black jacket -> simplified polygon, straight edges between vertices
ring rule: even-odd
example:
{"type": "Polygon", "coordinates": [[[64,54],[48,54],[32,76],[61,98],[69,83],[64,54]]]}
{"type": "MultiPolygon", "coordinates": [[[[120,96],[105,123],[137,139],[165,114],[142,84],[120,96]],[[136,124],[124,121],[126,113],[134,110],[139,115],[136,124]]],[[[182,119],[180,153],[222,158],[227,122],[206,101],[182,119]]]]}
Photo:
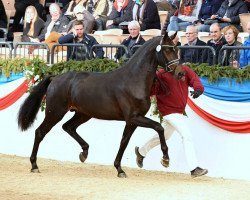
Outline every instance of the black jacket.
{"type": "Polygon", "coordinates": [[[0,28],[7,28],[7,18],[4,6],[1,0],[0,1],[0,28]]]}
{"type": "MultiPolygon", "coordinates": [[[[202,63],[204,62],[203,57],[205,50],[199,49],[180,49],[180,62],[183,63],[189,62],[192,63],[202,63]]],[[[197,40],[195,47],[196,46],[206,46],[206,43],[198,39],[197,40]]],[[[188,46],[188,44],[183,45],[186,46],[188,46]]]]}
{"type": "MultiPolygon", "coordinates": [[[[83,41],[79,42],[76,40],[75,36],[71,33],[64,36],[61,36],[58,40],[58,41],[60,44],[69,43],[81,43],[86,45],[88,50],[87,55],[86,55],[80,47],[71,47],[73,48],[68,47],[67,50],[67,60],[71,59],[78,60],[82,60],[89,59],[89,54],[91,49],[93,45],[98,44],[98,43],[94,37],[87,34],[84,34],[84,38],[83,41]]],[[[96,55],[96,58],[103,58],[104,52],[102,48],[95,48],[94,51],[96,55]]]]}
{"type": "Polygon", "coordinates": [[[157,7],[154,1],[152,0],[147,0],[146,3],[147,1],[144,11],[143,18],[142,22],[143,26],[142,30],[151,29],[161,29],[160,20],[157,7]]]}
{"type": "Polygon", "coordinates": [[[23,36],[22,34],[21,41],[24,42],[30,42],[30,38],[29,37],[35,38],[39,38],[37,37],[39,36],[41,32],[44,27],[44,23],[45,23],[41,18],[37,18],[39,19],[34,23],[34,34],[32,36],[28,36],[28,33],[30,29],[30,23],[27,23],[23,31],[23,36]]]}
{"type": "Polygon", "coordinates": [[[246,4],[241,0],[233,0],[232,4],[230,6],[228,0],[225,0],[222,4],[217,13],[216,14],[220,17],[224,17],[224,16],[227,11],[227,17],[231,19],[231,22],[229,23],[233,24],[240,25],[240,21],[239,14],[245,13],[249,12],[248,11],[246,4]]]}
{"type": "MultiPolygon", "coordinates": [[[[136,39],[135,43],[129,47],[130,42],[132,39],[132,38],[130,35],[128,38],[124,39],[122,43],[120,44],[126,46],[128,50],[128,56],[129,58],[134,54],[137,49],[138,48],[132,48],[137,45],[142,45],[146,42],[145,41],[140,34],[135,38],[133,39],[136,39]]],[[[115,56],[118,60],[119,59],[123,56],[124,56],[125,53],[123,49],[121,48],[119,48],[115,56]]]]}

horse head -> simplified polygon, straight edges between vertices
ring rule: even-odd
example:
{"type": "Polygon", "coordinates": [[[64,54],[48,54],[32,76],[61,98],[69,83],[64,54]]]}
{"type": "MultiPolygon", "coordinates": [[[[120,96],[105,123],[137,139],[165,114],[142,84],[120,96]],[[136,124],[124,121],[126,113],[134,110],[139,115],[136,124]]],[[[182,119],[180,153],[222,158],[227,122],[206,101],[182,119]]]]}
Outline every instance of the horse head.
{"type": "Polygon", "coordinates": [[[173,73],[176,79],[181,79],[184,75],[185,74],[182,68],[182,65],[179,65],[178,50],[177,45],[174,44],[173,41],[177,34],[177,32],[176,31],[174,35],[168,36],[168,32],[166,32],[159,44],[156,48],[156,54],[158,59],[159,65],[163,67],[167,72],[173,73]]]}

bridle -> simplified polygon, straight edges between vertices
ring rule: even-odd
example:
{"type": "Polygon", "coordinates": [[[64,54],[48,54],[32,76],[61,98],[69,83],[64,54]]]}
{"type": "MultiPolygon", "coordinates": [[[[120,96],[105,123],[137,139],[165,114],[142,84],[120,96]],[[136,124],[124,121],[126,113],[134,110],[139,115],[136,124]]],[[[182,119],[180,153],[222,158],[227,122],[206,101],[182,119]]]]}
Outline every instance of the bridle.
{"type": "Polygon", "coordinates": [[[161,45],[161,44],[156,47],[156,55],[158,59],[161,66],[164,67],[165,65],[165,69],[167,72],[171,72],[175,71],[176,67],[174,68],[169,67],[173,65],[178,65],[179,63],[179,59],[175,59],[170,61],[166,60],[165,56],[163,54],[162,47],[165,48],[171,48],[175,51],[176,46],[172,45],[161,45]]]}

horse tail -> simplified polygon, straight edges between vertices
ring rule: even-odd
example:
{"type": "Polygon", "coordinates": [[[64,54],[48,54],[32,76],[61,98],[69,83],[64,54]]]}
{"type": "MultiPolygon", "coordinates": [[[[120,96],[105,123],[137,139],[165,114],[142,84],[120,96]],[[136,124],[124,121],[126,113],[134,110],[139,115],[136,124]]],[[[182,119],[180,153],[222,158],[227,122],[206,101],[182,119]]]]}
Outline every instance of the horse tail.
{"type": "Polygon", "coordinates": [[[29,95],[22,104],[18,113],[18,127],[23,131],[27,130],[34,122],[37,114],[38,112],[43,98],[46,93],[48,87],[52,80],[52,76],[49,76],[47,77],[38,83],[38,85],[34,86],[34,87],[29,95]]]}

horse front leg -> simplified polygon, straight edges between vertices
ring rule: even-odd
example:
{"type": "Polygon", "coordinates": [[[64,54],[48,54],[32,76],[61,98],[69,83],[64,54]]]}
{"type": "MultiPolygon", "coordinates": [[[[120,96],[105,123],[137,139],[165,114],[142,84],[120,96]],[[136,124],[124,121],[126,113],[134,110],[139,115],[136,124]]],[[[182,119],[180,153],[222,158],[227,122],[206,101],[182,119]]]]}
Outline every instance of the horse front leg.
{"type": "Polygon", "coordinates": [[[161,146],[161,149],[163,153],[163,157],[161,161],[161,164],[166,167],[170,166],[169,165],[169,162],[168,147],[166,143],[165,137],[164,134],[164,129],[161,125],[161,124],[146,117],[142,116],[134,116],[130,121],[130,123],[132,123],[138,126],[144,127],[147,128],[151,128],[158,132],[159,137],[161,146]]]}
{"type": "Polygon", "coordinates": [[[114,165],[117,170],[118,174],[117,176],[121,178],[125,178],[127,177],[126,173],[122,170],[121,165],[121,161],[125,150],[133,133],[137,127],[137,126],[129,124],[130,125],[126,124],[126,126],[125,126],[122,138],[120,145],[120,147],[115,160],[114,163],[114,165]]]}

